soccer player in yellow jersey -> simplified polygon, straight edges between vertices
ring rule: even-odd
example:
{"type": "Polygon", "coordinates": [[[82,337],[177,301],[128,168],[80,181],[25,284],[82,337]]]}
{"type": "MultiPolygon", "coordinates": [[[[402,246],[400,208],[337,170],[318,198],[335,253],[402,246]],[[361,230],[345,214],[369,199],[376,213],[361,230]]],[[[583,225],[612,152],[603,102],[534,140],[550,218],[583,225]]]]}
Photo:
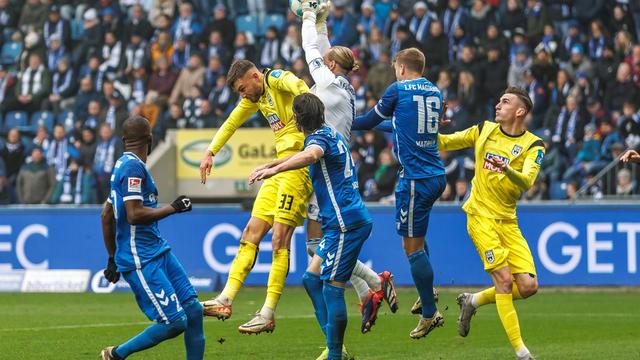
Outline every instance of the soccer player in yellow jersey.
{"type": "MultiPolygon", "coordinates": [[[[267,296],[264,305],[254,318],[239,327],[241,333],[260,333],[264,331],[271,332],[275,326],[274,312],[282,292],[289,267],[289,251],[291,239],[295,227],[302,225],[306,215],[306,209],[312,187],[307,168],[279,174],[265,181],[261,187],[255,200],[250,220],[244,230],[237,254],[232,263],[226,284],[221,294],[214,298],[203,303],[205,315],[225,319],[230,318],[232,311],[232,303],[255,262],[260,241],[269,230],[273,229],[272,238],[273,254],[272,263],[267,286],[267,296]]],[[[280,70],[271,70],[259,71],[251,61],[240,60],[233,63],[228,74],[228,82],[232,89],[240,94],[242,99],[218,131],[205,153],[200,166],[200,181],[204,184],[211,170],[214,156],[242,124],[258,110],[264,115],[274,133],[277,157],[284,158],[303,150],[304,136],[295,126],[292,107],[293,100],[297,95],[309,92],[308,86],[291,72],[280,70]]]]}
{"type": "Polygon", "coordinates": [[[479,306],[495,302],[500,319],[518,359],[533,359],[522,338],[513,300],[526,298],[536,294],[538,287],[535,267],[528,244],[519,230],[516,214],[516,202],[524,191],[528,190],[536,180],[545,152],[542,140],[526,130],[523,121],[533,105],[526,91],[519,88],[508,87],[496,106],[496,123],[487,121],[451,135],[438,135],[439,150],[450,151],[473,147],[475,151],[475,175],[472,181],[472,192],[462,208],[467,214],[467,226],[468,232],[484,264],[484,268],[491,276],[494,286],[474,294],[464,293],[456,297],[461,311],[458,321],[458,333],[464,337],[469,333],[471,317],[479,306]]]}

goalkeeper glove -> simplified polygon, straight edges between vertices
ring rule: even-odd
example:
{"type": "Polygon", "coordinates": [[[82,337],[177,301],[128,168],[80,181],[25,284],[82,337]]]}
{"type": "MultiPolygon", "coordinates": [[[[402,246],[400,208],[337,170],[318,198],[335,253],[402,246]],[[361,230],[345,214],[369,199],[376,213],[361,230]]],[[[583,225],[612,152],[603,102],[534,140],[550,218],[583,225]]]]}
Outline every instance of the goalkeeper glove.
{"type": "Polygon", "coordinates": [[[111,283],[117,283],[120,278],[120,274],[117,270],[117,267],[115,263],[114,258],[113,256],[110,256],[108,260],[108,264],[106,269],[105,269],[103,273],[106,279],[111,283]]]}
{"type": "Polygon", "coordinates": [[[181,195],[175,200],[171,203],[171,205],[175,210],[175,211],[179,213],[182,212],[187,212],[192,210],[192,204],[190,198],[187,197],[183,195],[181,195]]]}

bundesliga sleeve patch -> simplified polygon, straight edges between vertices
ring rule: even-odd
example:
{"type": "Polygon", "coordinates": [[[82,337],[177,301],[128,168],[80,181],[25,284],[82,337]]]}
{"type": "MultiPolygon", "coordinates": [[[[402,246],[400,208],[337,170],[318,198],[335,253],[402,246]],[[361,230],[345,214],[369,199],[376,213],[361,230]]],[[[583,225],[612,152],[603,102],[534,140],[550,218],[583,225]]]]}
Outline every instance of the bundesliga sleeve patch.
{"type": "Polygon", "coordinates": [[[322,59],[321,58],[317,58],[313,60],[308,64],[310,71],[311,72],[323,66],[324,64],[322,59]]]}
{"type": "Polygon", "coordinates": [[[544,156],[544,152],[542,150],[538,150],[538,153],[536,158],[535,163],[540,166],[542,164],[544,156]]]}
{"type": "Polygon", "coordinates": [[[132,177],[128,177],[128,192],[141,193],[141,185],[142,181],[141,178],[132,177]]]}
{"type": "Polygon", "coordinates": [[[283,71],[281,70],[275,70],[271,71],[270,75],[275,78],[278,78],[282,75],[283,71]]]}

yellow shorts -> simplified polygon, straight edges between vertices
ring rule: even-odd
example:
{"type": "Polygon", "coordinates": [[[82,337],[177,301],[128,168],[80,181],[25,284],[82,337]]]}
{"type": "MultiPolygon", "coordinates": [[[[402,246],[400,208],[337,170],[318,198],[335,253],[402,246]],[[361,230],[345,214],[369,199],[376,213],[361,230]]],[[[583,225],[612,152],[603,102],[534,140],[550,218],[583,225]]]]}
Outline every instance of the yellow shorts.
{"type": "Polygon", "coordinates": [[[302,225],[306,216],[307,206],[312,189],[311,181],[309,177],[308,168],[301,169],[280,173],[269,179],[265,180],[260,189],[255,200],[252,212],[252,216],[259,218],[273,225],[273,221],[296,227],[302,225]]]}
{"type": "Polygon", "coordinates": [[[485,271],[490,272],[508,265],[512,274],[523,273],[529,273],[536,276],[535,266],[532,255],[528,245],[521,233],[516,219],[510,220],[501,220],[493,219],[471,214],[467,214],[467,230],[483,262],[485,271]]]}

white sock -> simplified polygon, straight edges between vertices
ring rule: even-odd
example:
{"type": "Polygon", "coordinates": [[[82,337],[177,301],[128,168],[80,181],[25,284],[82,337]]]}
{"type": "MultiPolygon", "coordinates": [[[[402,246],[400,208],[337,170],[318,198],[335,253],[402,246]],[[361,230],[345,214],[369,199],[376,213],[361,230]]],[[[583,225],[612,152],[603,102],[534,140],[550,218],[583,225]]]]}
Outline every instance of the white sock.
{"type": "Polygon", "coordinates": [[[471,301],[471,303],[474,308],[478,308],[479,306],[477,302],[477,299],[478,295],[476,294],[472,294],[471,301]]]}
{"type": "Polygon", "coordinates": [[[352,285],[356,291],[360,300],[361,303],[364,303],[368,296],[369,290],[369,285],[362,279],[354,275],[352,275],[350,279],[352,285]]]}
{"type": "Polygon", "coordinates": [[[260,314],[265,318],[269,319],[273,319],[274,315],[274,309],[272,309],[270,308],[265,305],[264,304],[260,311],[260,314]]]}
{"type": "Polygon", "coordinates": [[[381,282],[379,276],[370,268],[365,265],[365,264],[358,260],[353,271],[352,276],[356,276],[364,280],[372,291],[377,291],[381,289],[381,282]]]}
{"type": "Polygon", "coordinates": [[[217,300],[218,300],[225,305],[231,305],[232,303],[231,299],[225,295],[221,293],[221,294],[217,296],[217,300]]]}
{"type": "Polygon", "coordinates": [[[522,357],[528,354],[530,354],[530,352],[527,347],[523,345],[523,347],[516,351],[516,353],[518,357],[522,357]]]}

